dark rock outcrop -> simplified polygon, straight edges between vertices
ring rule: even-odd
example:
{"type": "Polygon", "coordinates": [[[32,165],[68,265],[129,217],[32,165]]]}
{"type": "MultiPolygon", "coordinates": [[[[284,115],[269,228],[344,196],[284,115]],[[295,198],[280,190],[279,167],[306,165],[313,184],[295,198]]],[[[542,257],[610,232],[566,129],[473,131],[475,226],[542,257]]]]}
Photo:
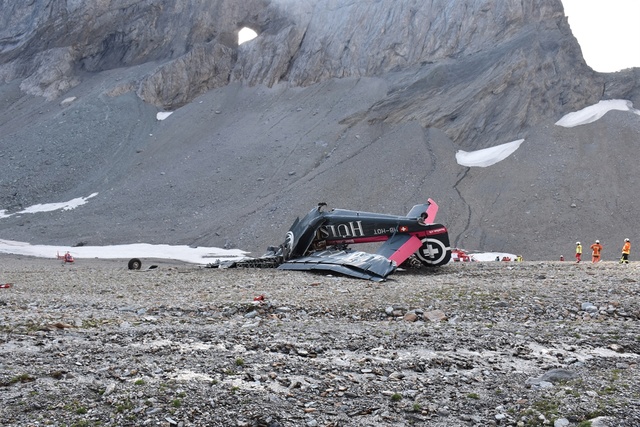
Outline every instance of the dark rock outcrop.
{"type": "MultiPolygon", "coordinates": [[[[29,3],[9,1],[0,4],[2,24],[0,32],[0,76],[6,81],[18,78],[23,80],[22,89],[29,93],[55,98],[77,84],[82,74],[155,62],[160,67],[146,76],[151,79],[175,77],[181,88],[173,87],[173,92],[163,89],[155,96],[143,94],[143,98],[160,105],[180,106],[217,83],[202,84],[206,82],[227,83],[237,44],[237,33],[243,21],[253,21],[253,11],[265,9],[265,1],[251,0],[241,2],[218,0],[161,1],[99,0],[62,2],[46,0],[36,0],[29,3]]],[[[142,86],[144,92],[156,93],[157,87],[152,82],[142,86]]]]}
{"type": "Polygon", "coordinates": [[[333,78],[387,76],[391,83],[389,96],[358,117],[395,123],[417,120],[424,126],[444,129],[455,142],[470,149],[521,132],[542,119],[559,115],[568,107],[577,108],[596,103],[605,91],[628,99],[638,97],[633,77],[615,78],[608,87],[608,77],[593,72],[585,64],[558,0],[535,3],[514,3],[484,0],[423,2],[418,0],[398,2],[282,1],[149,1],[119,1],[111,1],[65,2],[35,1],[25,7],[22,2],[4,2],[0,11],[4,18],[0,60],[0,75],[6,82],[19,77],[24,92],[54,99],[78,84],[84,73],[145,64],[157,64],[120,88],[135,89],[142,100],[169,110],[182,106],[209,89],[221,87],[232,81],[271,86],[282,81],[295,86],[307,86],[333,78]],[[238,48],[237,33],[244,25],[255,28],[261,36],[238,48]]]}

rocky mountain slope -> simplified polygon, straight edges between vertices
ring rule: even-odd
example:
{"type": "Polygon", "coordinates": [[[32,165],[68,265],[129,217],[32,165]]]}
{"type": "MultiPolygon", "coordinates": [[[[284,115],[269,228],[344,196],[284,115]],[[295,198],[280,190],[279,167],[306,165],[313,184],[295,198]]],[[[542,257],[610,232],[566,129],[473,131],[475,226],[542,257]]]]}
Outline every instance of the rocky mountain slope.
{"type": "Polygon", "coordinates": [[[627,99],[640,106],[640,68],[607,75],[594,72],[584,63],[579,45],[571,33],[560,0],[544,0],[534,4],[485,0],[381,2],[328,0],[232,1],[33,1],[28,5],[11,0],[0,3],[0,136],[0,206],[9,216],[0,219],[0,238],[47,244],[100,244],[141,242],[237,247],[259,254],[270,244],[279,244],[292,221],[322,200],[331,206],[401,214],[430,196],[442,205],[438,220],[449,227],[453,244],[471,249],[519,252],[529,259],[547,259],[570,253],[575,240],[601,239],[605,247],[604,259],[617,257],[623,237],[633,237],[639,198],[631,191],[639,176],[633,158],[640,132],[640,117],[624,112],[612,112],[593,124],[567,129],[553,125],[563,115],[606,99],[627,99]],[[481,149],[522,138],[526,140],[515,154],[490,168],[466,168],[455,163],[455,151],[481,149]],[[97,193],[88,203],[74,210],[32,214],[17,213],[31,205],[69,200],[97,193]],[[260,35],[251,42],[237,46],[237,32],[247,25],[260,35]],[[156,120],[157,111],[174,111],[165,121],[156,120]]]}

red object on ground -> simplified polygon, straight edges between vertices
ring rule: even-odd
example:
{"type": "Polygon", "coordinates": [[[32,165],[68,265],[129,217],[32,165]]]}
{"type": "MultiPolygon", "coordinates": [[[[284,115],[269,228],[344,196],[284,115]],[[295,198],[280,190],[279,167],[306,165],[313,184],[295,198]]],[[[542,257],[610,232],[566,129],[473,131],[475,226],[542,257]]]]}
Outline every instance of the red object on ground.
{"type": "Polygon", "coordinates": [[[264,295],[261,295],[254,297],[254,301],[264,301],[265,299],[264,295]]]}
{"type": "Polygon", "coordinates": [[[69,252],[67,252],[63,255],[60,255],[58,251],[57,255],[57,259],[62,260],[64,264],[65,263],[72,263],[74,262],[74,258],[72,256],[69,252]]]}
{"type": "Polygon", "coordinates": [[[12,287],[12,284],[11,283],[7,283],[5,284],[0,284],[0,288],[8,288],[12,287]]]}
{"type": "Polygon", "coordinates": [[[456,248],[451,251],[451,259],[455,262],[468,262],[472,261],[471,257],[464,250],[457,248],[456,248]]]}

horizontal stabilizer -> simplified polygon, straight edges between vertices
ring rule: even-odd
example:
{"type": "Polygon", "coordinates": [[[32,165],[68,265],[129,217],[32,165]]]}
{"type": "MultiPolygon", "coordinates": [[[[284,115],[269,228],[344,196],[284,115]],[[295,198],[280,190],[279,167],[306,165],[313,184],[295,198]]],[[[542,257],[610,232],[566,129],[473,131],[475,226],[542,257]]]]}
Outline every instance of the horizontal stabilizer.
{"type": "Polygon", "coordinates": [[[422,240],[415,236],[407,234],[396,234],[390,238],[381,246],[377,252],[378,255],[382,255],[390,260],[395,261],[397,265],[400,265],[418,250],[422,245],[422,240]]]}

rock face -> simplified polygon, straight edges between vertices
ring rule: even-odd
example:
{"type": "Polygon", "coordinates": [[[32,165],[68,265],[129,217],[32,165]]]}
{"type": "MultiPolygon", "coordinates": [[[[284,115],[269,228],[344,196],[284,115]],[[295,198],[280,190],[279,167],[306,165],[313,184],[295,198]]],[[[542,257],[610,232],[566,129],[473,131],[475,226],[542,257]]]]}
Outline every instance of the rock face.
{"type": "MultiPolygon", "coordinates": [[[[596,206],[605,198],[614,207],[619,196],[583,188],[579,170],[603,158],[573,156],[558,148],[553,180],[541,175],[540,156],[546,156],[549,141],[565,136],[548,128],[563,115],[604,99],[621,98],[640,104],[640,69],[611,74],[596,73],[586,65],[558,0],[519,3],[494,0],[445,1],[285,0],[45,1],[0,3],[0,92],[7,105],[1,112],[0,207],[11,215],[33,204],[100,193],[90,214],[68,213],[73,223],[58,228],[56,215],[2,219],[0,230],[5,236],[21,240],[69,238],[98,244],[125,240],[236,246],[256,250],[284,233],[293,217],[322,198],[335,206],[402,213],[431,195],[447,204],[442,221],[452,228],[455,244],[509,250],[514,236],[528,233],[534,243],[531,256],[546,256],[549,239],[559,246],[565,237],[538,225],[553,215],[572,236],[582,232],[571,223],[573,203],[587,219],[600,215],[596,206]],[[456,149],[474,150],[526,137],[530,148],[520,151],[520,161],[485,172],[472,172],[452,160],[456,149]],[[496,220],[493,216],[521,218],[531,204],[545,207],[523,226],[521,220],[496,220]],[[245,26],[255,29],[259,37],[238,47],[237,34],[245,26]],[[177,110],[169,121],[155,122],[156,110],[177,110]],[[495,185],[506,178],[524,185],[495,185]],[[500,231],[485,223],[501,223],[500,231]],[[493,202],[480,194],[499,197],[493,202]]],[[[637,123],[624,119],[623,124],[625,145],[636,138],[637,123]]],[[[602,230],[619,239],[611,224],[602,219],[602,230]]],[[[608,133],[603,129],[585,134],[589,138],[608,133]]],[[[609,164],[601,169],[617,171],[619,164],[609,164]]],[[[632,215],[616,208],[611,215],[632,215]]]]}
{"type": "MultiPolygon", "coordinates": [[[[606,90],[607,78],[591,71],[582,60],[579,46],[571,34],[559,0],[550,0],[538,4],[477,0],[463,2],[435,1],[372,2],[366,1],[245,1],[137,1],[111,1],[66,2],[35,1],[25,7],[22,2],[3,2],[0,11],[4,19],[0,60],[0,76],[6,81],[22,79],[21,90],[54,99],[80,83],[83,74],[150,63],[157,65],[123,87],[136,90],[142,100],[169,110],[182,106],[208,90],[224,86],[231,80],[253,85],[285,82],[294,86],[309,86],[332,78],[386,76],[391,81],[390,94],[366,113],[368,119],[396,123],[417,119],[422,126],[443,129],[457,144],[469,148],[522,131],[546,117],[561,115],[566,105],[580,107],[597,102],[606,90]],[[237,33],[244,25],[256,28],[261,37],[238,48],[237,33]]],[[[636,83],[608,91],[614,96],[633,98],[639,95],[636,83]]]]}
{"type": "Polygon", "coordinates": [[[150,63],[159,64],[159,68],[145,77],[151,81],[142,85],[142,98],[154,103],[174,106],[186,103],[196,94],[220,84],[219,75],[226,76],[221,83],[226,83],[233,62],[239,21],[251,19],[251,11],[263,9],[265,5],[260,1],[235,2],[231,1],[151,1],[133,2],[128,0],[108,1],[81,1],[55,2],[42,0],[24,6],[24,2],[3,2],[0,8],[3,19],[0,56],[3,78],[7,80],[23,78],[22,89],[29,93],[54,98],[78,83],[80,74],[150,63]],[[170,94],[166,88],[158,89],[154,83],[158,79],[175,77],[175,84],[170,94]],[[183,93],[176,93],[179,84],[183,93]],[[180,73],[189,74],[180,79],[180,73]]]}
{"type": "MultiPolygon", "coordinates": [[[[482,0],[461,2],[412,0],[400,2],[286,1],[185,1],[118,1],[114,2],[94,1],[63,3],[37,0],[25,7],[22,2],[3,2],[1,12],[4,20],[0,61],[3,80],[22,79],[21,88],[28,93],[54,99],[78,84],[83,73],[153,63],[158,66],[139,76],[134,85],[143,101],[168,109],[180,107],[206,91],[226,85],[230,80],[270,86],[283,81],[295,86],[309,86],[332,78],[386,76],[393,82],[389,96],[372,109],[373,119],[396,123],[416,119],[424,126],[445,129],[453,141],[467,147],[498,137],[524,129],[546,116],[561,113],[565,105],[587,105],[599,101],[607,79],[592,72],[585,64],[568,26],[559,0],[519,4],[482,0]],[[237,48],[237,33],[245,25],[256,29],[261,37],[237,48]]],[[[620,96],[636,94],[637,87],[622,89],[620,96]]]]}

